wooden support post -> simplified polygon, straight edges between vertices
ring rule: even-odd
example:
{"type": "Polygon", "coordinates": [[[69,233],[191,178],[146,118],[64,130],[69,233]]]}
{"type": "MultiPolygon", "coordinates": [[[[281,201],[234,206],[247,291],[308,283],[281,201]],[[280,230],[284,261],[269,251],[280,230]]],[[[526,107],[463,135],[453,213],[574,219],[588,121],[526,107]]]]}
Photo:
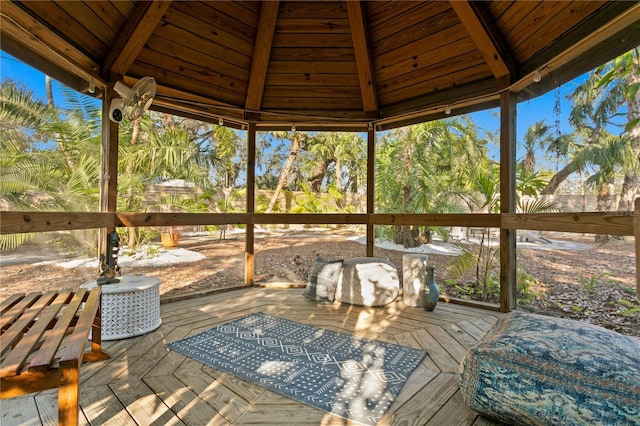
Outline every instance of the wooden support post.
{"type": "Polygon", "coordinates": [[[636,286],[637,298],[640,299],[640,198],[635,199],[635,206],[633,222],[633,226],[635,237],[636,266],[636,286]]]}
{"type": "Polygon", "coordinates": [[[254,230],[253,215],[255,212],[255,167],[256,145],[256,127],[255,123],[249,123],[247,135],[247,176],[246,183],[247,187],[246,196],[246,209],[249,219],[246,225],[245,250],[245,285],[250,286],[254,284],[255,261],[254,230]]]}
{"type": "MultiPolygon", "coordinates": [[[[516,98],[513,92],[506,90],[500,94],[500,213],[516,213],[515,197],[516,169],[516,98]]],[[[500,228],[500,312],[508,312],[516,308],[517,303],[516,290],[516,228],[500,228]]]]}
{"type": "MultiPolygon", "coordinates": [[[[99,211],[116,213],[117,208],[118,161],[118,123],[112,122],[109,118],[109,112],[111,100],[117,95],[108,87],[105,91],[102,107],[102,132],[101,155],[100,196],[100,200],[99,211]]],[[[107,242],[108,236],[115,228],[115,224],[107,228],[99,228],[98,249],[99,255],[104,255],[107,259],[107,242]]]]}
{"type": "Polygon", "coordinates": [[[375,231],[374,226],[371,222],[371,218],[375,212],[375,155],[376,135],[375,126],[367,131],[367,187],[366,210],[368,218],[366,228],[366,257],[373,257],[374,253],[374,247],[375,231]]]}

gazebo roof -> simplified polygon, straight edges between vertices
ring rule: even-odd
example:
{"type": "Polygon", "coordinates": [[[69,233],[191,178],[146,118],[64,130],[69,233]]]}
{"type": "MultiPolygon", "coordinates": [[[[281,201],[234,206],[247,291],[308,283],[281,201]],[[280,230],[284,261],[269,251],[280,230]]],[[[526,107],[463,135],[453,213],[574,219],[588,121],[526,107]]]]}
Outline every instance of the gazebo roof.
{"type": "Polygon", "coordinates": [[[97,85],[96,96],[119,79],[131,86],[144,76],[152,76],[159,85],[152,109],[213,121],[223,118],[226,124],[238,127],[250,121],[269,127],[320,128],[324,126],[362,128],[372,122],[382,129],[444,116],[447,109],[460,113],[496,106],[500,91],[509,88],[523,99],[538,95],[640,44],[640,7],[637,2],[615,1],[279,1],[150,1],[75,1],[2,2],[1,25],[2,49],[77,90],[87,92],[90,86],[97,85]],[[535,85],[530,83],[538,72],[542,81],[535,85]]]}

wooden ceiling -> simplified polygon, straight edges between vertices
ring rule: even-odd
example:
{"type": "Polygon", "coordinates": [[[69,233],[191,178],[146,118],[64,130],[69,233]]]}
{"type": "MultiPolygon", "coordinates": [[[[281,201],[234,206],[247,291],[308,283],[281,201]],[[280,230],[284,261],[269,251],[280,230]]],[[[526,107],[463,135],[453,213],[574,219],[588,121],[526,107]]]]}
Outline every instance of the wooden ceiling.
{"type": "Polygon", "coordinates": [[[509,88],[522,99],[538,95],[640,44],[640,7],[638,2],[622,1],[270,1],[73,1],[2,2],[0,8],[2,49],[79,91],[87,92],[91,82],[97,85],[96,97],[120,79],[131,86],[144,76],[153,76],[159,85],[152,109],[218,122],[222,116],[226,124],[238,127],[251,121],[265,127],[290,126],[295,122],[298,128],[361,127],[374,123],[381,129],[442,117],[448,108],[455,114],[496,106],[500,91],[509,88]],[[541,83],[530,83],[537,70],[541,70],[541,83]]]}

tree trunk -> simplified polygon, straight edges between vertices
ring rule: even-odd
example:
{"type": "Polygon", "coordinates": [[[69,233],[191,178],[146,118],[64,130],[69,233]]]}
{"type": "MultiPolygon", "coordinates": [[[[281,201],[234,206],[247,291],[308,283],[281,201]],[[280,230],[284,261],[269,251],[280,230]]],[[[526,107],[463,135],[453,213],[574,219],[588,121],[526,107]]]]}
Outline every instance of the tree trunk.
{"type": "Polygon", "coordinates": [[[530,150],[527,150],[526,154],[523,161],[523,167],[527,175],[533,175],[533,174],[535,170],[535,163],[536,163],[534,151],[530,150]]]}
{"type": "Polygon", "coordinates": [[[631,211],[634,209],[634,205],[635,199],[638,193],[638,176],[637,172],[633,171],[629,171],[625,173],[620,195],[618,202],[618,211],[631,211]]]}
{"type": "MultiPolygon", "coordinates": [[[[625,173],[624,179],[620,195],[618,206],[618,211],[630,211],[634,210],[634,203],[640,188],[638,172],[637,167],[640,162],[640,124],[637,124],[635,127],[629,130],[629,137],[631,138],[632,148],[634,155],[636,167],[633,167],[625,173]]],[[[634,60],[632,68],[627,79],[627,88],[635,84],[640,84],[640,58],[634,55],[634,60]]],[[[628,99],[628,108],[627,117],[629,122],[636,119],[640,118],[640,96],[637,96],[633,99],[628,99]]]]}
{"type": "MultiPolygon", "coordinates": [[[[395,227],[394,228],[394,240],[396,244],[400,244],[406,248],[411,248],[419,246],[419,227],[414,227],[410,225],[400,225],[395,227]]],[[[405,208],[405,212],[408,212],[408,208],[411,204],[412,197],[411,196],[411,188],[405,185],[402,189],[403,205],[405,208]]]]}
{"type": "MultiPolygon", "coordinates": [[[[602,212],[611,210],[612,200],[613,186],[613,182],[606,182],[601,185],[598,193],[597,200],[597,206],[596,211],[602,212]]],[[[596,234],[595,239],[596,242],[608,242],[610,238],[608,235],[602,234],[596,234]]]]}
{"type": "Polygon", "coordinates": [[[45,79],[46,93],[48,104],[51,109],[54,109],[55,107],[52,89],[52,80],[50,76],[46,75],[45,74],[45,79]]]}
{"type": "MultiPolygon", "coordinates": [[[[133,145],[137,144],[139,137],[142,117],[138,117],[133,121],[132,125],[132,129],[131,144],[133,145]]],[[[137,227],[128,227],[128,240],[127,244],[129,248],[137,248],[138,238],[137,227]]],[[[128,190],[129,200],[132,196],[132,188],[129,188],[128,190]]],[[[133,173],[133,170],[129,169],[131,170],[127,170],[127,173],[133,173]]]]}
{"type": "Polygon", "coordinates": [[[540,195],[550,195],[554,194],[562,182],[567,179],[567,177],[579,169],[573,160],[566,165],[552,177],[549,181],[547,185],[540,193],[540,195]]]}
{"type": "Polygon", "coordinates": [[[297,133],[294,135],[291,141],[291,150],[279,178],[277,186],[266,210],[265,213],[271,213],[278,200],[279,195],[282,190],[288,183],[289,178],[293,169],[293,165],[298,155],[302,148],[302,142],[297,133]]]}
{"type": "Polygon", "coordinates": [[[138,117],[133,121],[132,126],[132,131],[131,144],[133,145],[137,143],[139,136],[142,117],[138,117]]]}
{"type": "Polygon", "coordinates": [[[322,183],[324,179],[329,165],[333,160],[328,159],[326,160],[322,160],[317,162],[313,172],[311,174],[307,181],[307,185],[310,192],[320,193],[322,183]]]}

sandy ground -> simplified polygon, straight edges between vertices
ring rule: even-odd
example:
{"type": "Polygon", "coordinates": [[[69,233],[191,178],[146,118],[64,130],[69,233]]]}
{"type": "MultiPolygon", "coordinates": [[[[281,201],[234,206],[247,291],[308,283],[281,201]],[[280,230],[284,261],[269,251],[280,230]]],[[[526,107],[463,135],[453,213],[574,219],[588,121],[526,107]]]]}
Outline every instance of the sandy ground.
{"type": "MultiPolygon", "coordinates": [[[[528,286],[521,290],[522,308],[530,311],[585,320],[628,334],[640,336],[640,305],[635,297],[635,263],[633,239],[615,240],[605,244],[595,244],[589,236],[560,236],[549,234],[544,237],[551,243],[519,241],[517,253],[518,268],[528,286]]],[[[164,298],[244,284],[244,239],[242,233],[228,233],[224,240],[217,235],[199,235],[183,236],[177,249],[167,249],[155,246],[131,257],[128,250],[122,250],[118,261],[124,274],[141,273],[162,278],[161,294],[164,298]]],[[[256,232],[255,249],[255,282],[260,283],[290,282],[305,283],[314,260],[319,256],[328,259],[365,256],[365,247],[362,233],[347,229],[311,229],[290,231],[256,232]]],[[[96,279],[97,263],[91,259],[62,258],[59,254],[33,247],[24,247],[18,251],[0,254],[0,301],[17,292],[39,291],[76,286],[96,279]]],[[[445,295],[460,296],[474,285],[455,286],[446,267],[454,260],[457,250],[453,245],[437,242],[410,251],[429,254],[429,263],[436,267],[436,279],[445,295]]],[[[408,252],[401,247],[385,244],[376,247],[375,256],[391,260],[401,272],[403,255],[408,252]]],[[[466,241],[465,246],[472,250],[478,246],[466,241]]],[[[470,274],[466,281],[474,281],[470,274]]]]}

